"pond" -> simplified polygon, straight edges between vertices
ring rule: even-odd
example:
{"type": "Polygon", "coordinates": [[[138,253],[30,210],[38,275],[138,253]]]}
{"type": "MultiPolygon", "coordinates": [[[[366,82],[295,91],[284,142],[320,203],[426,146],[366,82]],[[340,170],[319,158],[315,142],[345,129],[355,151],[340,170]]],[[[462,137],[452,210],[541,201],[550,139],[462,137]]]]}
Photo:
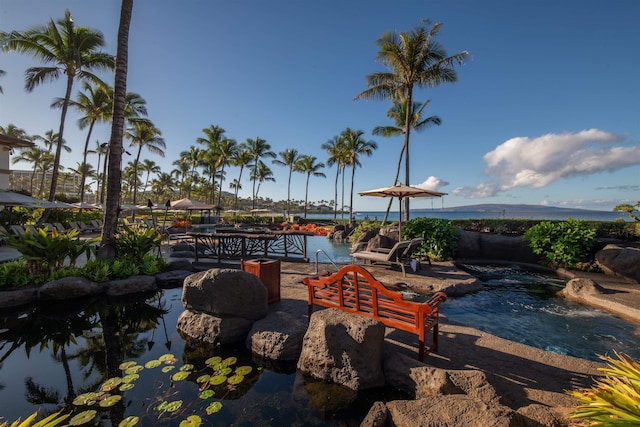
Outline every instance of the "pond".
{"type": "Polygon", "coordinates": [[[610,313],[565,299],[557,294],[566,284],[566,280],[557,276],[539,273],[513,266],[496,266],[464,265],[464,269],[481,280],[486,290],[457,298],[449,298],[441,307],[441,312],[451,321],[467,325],[497,336],[560,354],[599,361],[598,355],[613,355],[613,349],[640,360],[640,325],[629,323],[610,313]]]}
{"type": "Polygon", "coordinates": [[[129,416],[139,416],[139,425],[154,426],[160,425],[177,426],[190,415],[201,416],[205,425],[267,426],[272,425],[305,426],[358,426],[375,400],[393,400],[407,397],[390,388],[381,388],[358,394],[346,388],[303,378],[292,365],[262,366],[254,362],[244,345],[220,348],[193,347],[185,343],[176,330],[177,318],[183,310],[180,289],[168,289],[141,298],[99,299],[71,304],[32,306],[0,311],[0,421],[24,418],[39,409],[42,414],[62,410],[93,416],[103,425],[116,425],[129,416]]]}

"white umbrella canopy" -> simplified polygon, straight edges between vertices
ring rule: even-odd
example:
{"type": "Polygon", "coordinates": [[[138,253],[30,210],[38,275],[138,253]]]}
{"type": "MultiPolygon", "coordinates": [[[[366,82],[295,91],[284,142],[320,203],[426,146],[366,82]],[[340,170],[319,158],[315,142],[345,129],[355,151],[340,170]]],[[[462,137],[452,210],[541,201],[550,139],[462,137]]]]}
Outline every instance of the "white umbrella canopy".
{"type": "Polygon", "coordinates": [[[398,223],[399,233],[399,240],[402,240],[401,230],[402,232],[402,200],[405,198],[428,197],[441,197],[447,194],[435,191],[423,189],[402,184],[396,184],[391,186],[370,190],[357,193],[363,196],[388,197],[397,197],[399,200],[399,219],[398,223]]]}
{"type": "Polygon", "coordinates": [[[84,209],[86,210],[99,209],[99,207],[95,205],[90,204],[85,202],[78,202],[70,204],[77,209],[84,209]]]}
{"type": "Polygon", "coordinates": [[[206,206],[206,204],[205,203],[189,199],[190,198],[184,198],[182,199],[170,202],[170,204],[172,209],[184,209],[184,210],[195,207],[197,209],[198,206],[206,206]]]}

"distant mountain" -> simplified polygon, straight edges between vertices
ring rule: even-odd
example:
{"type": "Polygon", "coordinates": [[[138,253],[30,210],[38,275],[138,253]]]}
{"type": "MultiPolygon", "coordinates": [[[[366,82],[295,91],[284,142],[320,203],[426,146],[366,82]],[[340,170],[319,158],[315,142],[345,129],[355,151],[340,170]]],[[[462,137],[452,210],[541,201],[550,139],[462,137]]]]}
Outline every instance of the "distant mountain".
{"type": "MultiPolygon", "coordinates": [[[[446,207],[438,210],[442,212],[487,212],[500,213],[504,212],[508,213],[525,212],[535,213],[568,212],[602,212],[602,211],[574,208],[568,208],[549,206],[536,205],[518,204],[476,204],[478,205],[473,205],[453,207],[446,207]]],[[[430,211],[433,209],[417,209],[415,211],[430,211]]]]}

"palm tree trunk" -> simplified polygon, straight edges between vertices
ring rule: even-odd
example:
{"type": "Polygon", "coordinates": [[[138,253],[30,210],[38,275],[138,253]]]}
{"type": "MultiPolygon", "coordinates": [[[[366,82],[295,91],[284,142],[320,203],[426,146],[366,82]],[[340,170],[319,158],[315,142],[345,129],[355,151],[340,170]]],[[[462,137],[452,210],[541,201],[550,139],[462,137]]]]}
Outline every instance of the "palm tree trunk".
{"type": "Polygon", "coordinates": [[[355,168],[355,164],[353,164],[352,167],[351,183],[350,196],[349,217],[349,225],[351,225],[353,221],[353,196],[354,184],[355,168]]]}
{"type": "Polygon", "coordinates": [[[341,203],[341,219],[343,222],[344,218],[344,187],[345,167],[343,164],[342,169],[342,184],[341,203]]]}
{"type": "Polygon", "coordinates": [[[217,205],[221,205],[221,196],[223,184],[224,174],[224,162],[221,167],[220,187],[218,194],[218,196],[217,205]]]}
{"type": "Polygon", "coordinates": [[[307,218],[307,214],[308,196],[308,186],[310,175],[308,172],[306,182],[305,197],[304,216],[305,220],[307,218]]]}
{"type": "Polygon", "coordinates": [[[104,225],[102,231],[101,246],[97,256],[102,259],[113,259],[115,255],[115,248],[113,244],[113,239],[117,230],[117,225],[121,187],[121,164],[123,145],[123,136],[125,116],[126,92],[128,64],[128,38],[133,6],[133,0],[122,0],[119,27],[118,31],[114,94],[112,125],[110,141],[109,160],[108,188],[106,200],[104,225]]]}
{"type": "Polygon", "coordinates": [[[85,143],[83,154],[83,160],[82,165],[84,166],[82,170],[81,180],[80,203],[84,202],[84,190],[86,178],[86,174],[87,154],[90,138],[91,137],[95,122],[95,119],[92,119],[90,123],[89,129],[85,143]]]}
{"type": "Polygon", "coordinates": [[[290,205],[290,189],[292,174],[293,169],[290,166],[288,181],[288,188],[287,199],[286,210],[286,214],[289,215],[290,205]]]}
{"type": "MultiPolygon", "coordinates": [[[[401,165],[405,147],[404,144],[401,150],[398,162],[397,169],[394,181],[393,180],[393,185],[394,185],[398,182],[401,165]]],[[[382,223],[382,227],[386,223],[390,211],[391,205],[392,207],[393,198],[390,198],[382,223]]]]}
{"type": "MultiPolygon", "coordinates": [[[[137,203],[138,183],[137,178],[138,180],[138,168],[140,155],[141,155],[142,146],[141,144],[138,148],[138,152],[134,163],[134,177],[133,200],[134,207],[137,203]]],[[[135,220],[135,209],[133,209],[132,212],[132,221],[135,220]]]]}
{"type": "MultiPolygon", "coordinates": [[[[409,86],[407,90],[407,104],[405,115],[405,134],[404,149],[406,157],[405,158],[405,185],[410,186],[410,170],[409,141],[411,125],[411,110],[410,106],[412,105],[412,86],[409,86]]],[[[406,196],[405,201],[404,219],[405,223],[409,220],[410,216],[409,211],[409,202],[410,198],[406,196]]]]}
{"type": "Polygon", "coordinates": [[[339,165],[336,165],[337,168],[335,181],[334,186],[334,221],[337,220],[337,209],[338,203],[337,199],[338,191],[338,182],[340,167],[339,165]]]}

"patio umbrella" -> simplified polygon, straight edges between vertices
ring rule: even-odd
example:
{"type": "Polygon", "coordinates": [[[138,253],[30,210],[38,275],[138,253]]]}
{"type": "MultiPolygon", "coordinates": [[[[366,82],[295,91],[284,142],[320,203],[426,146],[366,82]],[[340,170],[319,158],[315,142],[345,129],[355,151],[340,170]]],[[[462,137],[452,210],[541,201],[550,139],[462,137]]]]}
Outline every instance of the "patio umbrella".
{"type": "Polygon", "coordinates": [[[4,190],[0,190],[0,205],[9,206],[21,206],[36,205],[44,202],[44,200],[35,198],[22,194],[4,190]]]}
{"type": "Polygon", "coordinates": [[[171,207],[172,209],[181,210],[187,210],[187,209],[195,207],[197,209],[198,206],[203,206],[207,205],[205,203],[194,200],[188,199],[189,198],[184,198],[179,200],[170,202],[171,203],[171,207]]]}
{"type": "Polygon", "coordinates": [[[399,200],[399,239],[402,239],[401,231],[402,227],[402,201],[404,198],[427,197],[441,197],[447,194],[430,190],[427,190],[402,184],[395,184],[397,185],[370,190],[357,193],[363,196],[390,197],[397,197],[399,200]]]}
{"type": "Polygon", "coordinates": [[[81,209],[88,210],[98,209],[99,208],[95,205],[90,204],[85,202],[78,202],[70,204],[77,209],[81,209]]]}

